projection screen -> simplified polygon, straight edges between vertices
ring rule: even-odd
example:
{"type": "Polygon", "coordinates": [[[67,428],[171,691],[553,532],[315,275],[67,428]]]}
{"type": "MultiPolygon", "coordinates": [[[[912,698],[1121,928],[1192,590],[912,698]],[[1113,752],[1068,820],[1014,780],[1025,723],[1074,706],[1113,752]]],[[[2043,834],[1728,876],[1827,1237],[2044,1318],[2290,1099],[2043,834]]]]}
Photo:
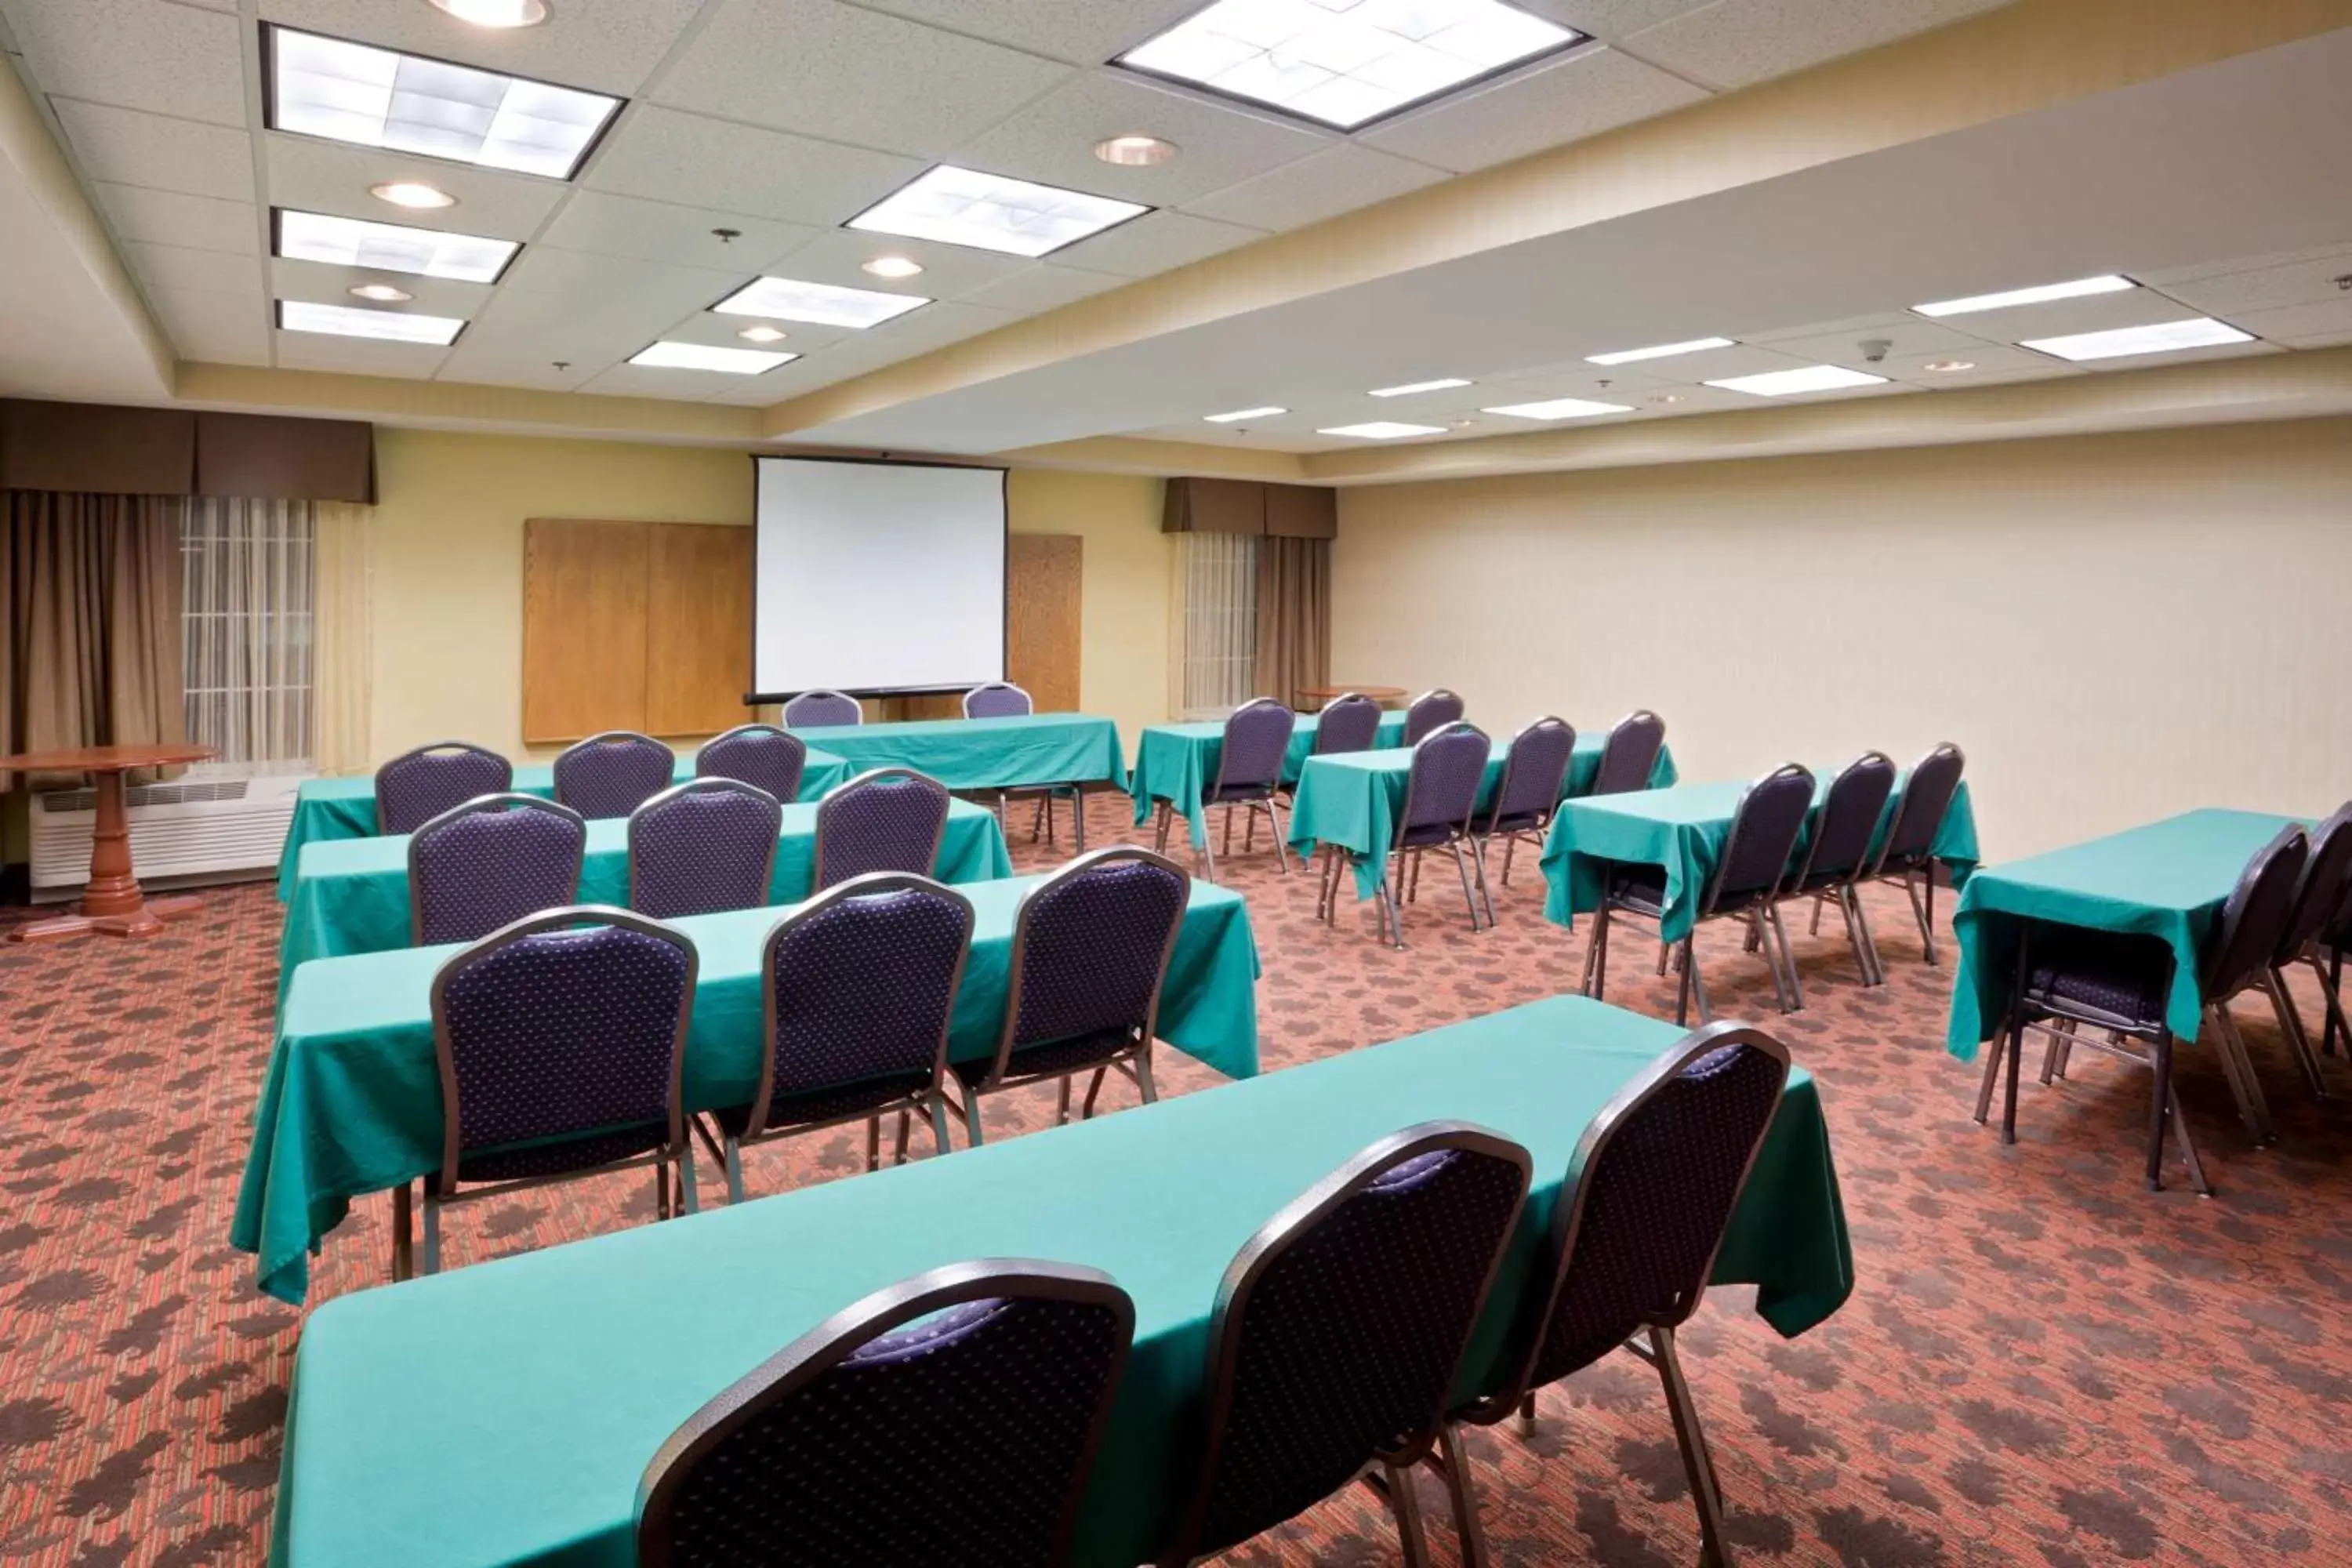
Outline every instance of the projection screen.
{"type": "Polygon", "coordinates": [[[752,701],[772,701],[816,687],[868,696],[953,689],[1003,679],[1005,653],[1005,473],[1000,468],[825,458],[759,457],[757,470],[752,701]]]}

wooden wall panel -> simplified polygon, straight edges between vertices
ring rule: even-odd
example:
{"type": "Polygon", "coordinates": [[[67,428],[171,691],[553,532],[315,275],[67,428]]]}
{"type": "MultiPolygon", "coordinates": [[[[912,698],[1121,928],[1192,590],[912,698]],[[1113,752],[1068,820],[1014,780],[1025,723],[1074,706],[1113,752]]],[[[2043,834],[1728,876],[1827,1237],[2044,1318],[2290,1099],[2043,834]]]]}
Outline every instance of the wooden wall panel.
{"type": "Polygon", "coordinates": [[[564,742],[613,728],[643,729],[646,723],[646,627],[651,523],[529,519],[524,532],[523,637],[523,736],[531,744],[564,742]]]}
{"type": "Polygon", "coordinates": [[[710,735],[751,720],[753,710],[741,700],[749,689],[754,529],[723,525],[658,524],[651,528],[644,729],[660,737],[710,735]]]}
{"type": "Polygon", "coordinates": [[[1009,537],[1007,584],[1007,679],[1029,690],[1037,711],[1076,711],[1080,706],[1083,539],[1076,535],[1013,533],[1009,537]]]}

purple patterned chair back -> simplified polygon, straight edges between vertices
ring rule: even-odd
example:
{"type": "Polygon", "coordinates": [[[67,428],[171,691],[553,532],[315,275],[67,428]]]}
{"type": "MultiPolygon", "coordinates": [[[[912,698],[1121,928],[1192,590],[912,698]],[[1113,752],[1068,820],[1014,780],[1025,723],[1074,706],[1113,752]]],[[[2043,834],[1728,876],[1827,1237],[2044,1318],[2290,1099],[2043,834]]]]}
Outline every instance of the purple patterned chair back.
{"type": "Polygon", "coordinates": [[[1530,1158],[1520,1146],[1461,1122],[1429,1122],[1381,1140],[1285,1208],[1244,1246],[1223,1279],[1211,1326],[1205,1438],[1195,1492],[1164,1563],[1214,1554],[1298,1513],[1339,1489],[1376,1457],[1410,1464],[1433,1442],[1454,1375],[1528,1190],[1530,1158]]]}
{"type": "Polygon", "coordinates": [[[699,778],[663,790],[630,816],[628,830],[629,907],[659,921],[763,905],[770,901],[771,880],[780,838],[782,806],[772,795],[750,784],[726,778],[699,778]]]}
{"type": "Polygon", "coordinates": [[[785,725],[796,728],[856,726],[862,724],[864,710],[856,700],[838,691],[827,689],[814,689],[799,694],[783,704],[782,716],[785,725]]]}
{"type": "Polygon", "coordinates": [[[2295,896],[2311,846],[2301,826],[2285,826],[2249,861],[2224,906],[2206,951],[2200,986],[2207,1000],[2224,998],[2245,987],[2270,962],[2294,911],[2295,896]]]}
{"type": "Polygon", "coordinates": [[[1664,744],[1664,722],[1657,714],[1643,709],[1626,716],[1612,728],[1605,742],[1589,795],[1601,795],[1649,789],[1664,744]]]}
{"type": "Polygon", "coordinates": [[[1472,724],[1456,721],[1425,737],[1413,748],[1404,802],[1397,820],[1398,846],[1407,847],[1444,842],[1452,834],[1467,826],[1492,754],[1492,740],[1472,724]]]}
{"type": "Polygon", "coordinates": [[[873,873],[834,887],[776,923],[763,943],[762,978],[766,1046],[761,1079],[747,1136],[758,1135],[774,1102],[843,1086],[898,1078],[929,1082],[943,1063],[954,1002],[968,954],[974,916],[969,899],[926,878],[901,873],[873,873]]]}
{"type": "Polygon", "coordinates": [[[1788,763],[1746,787],[1736,808],[1724,844],[1721,861],[1710,884],[1706,908],[1712,909],[1745,897],[1769,894],[1780,887],[1790,874],[1795,848],[1811,811],[1817,783],[1812,773],[1797,764],[1788,763]]]}
{"type": "Polygon", "coordinates": [[[1206,800],[1210,805],[1223,800],[1266,797],[1280,781],[1297,716],[1290,708],[1270,698],[1256,698],[1236,709],[1224,722],[1217,778],[1206,800]]]}
{"type": "Polygon", "coordinates": [[[1444,726],[1462,720],[1466,710],[1465,700],[1450,689],[1440,688],[1424,693],[1408,707],[1402,742],[1409,748],[1444,726]]]}
{"type": "Polygon", "coordinates": [[[1545,823],[1564,795],[1577,739],[1574,728],[1557,717],[1543,717],[1526,726],[1511,741],[1490,814],[1488,831],[1528,830],[1545,823]]]}
{"type": "Polygon", "coordinates": [[[1138,847],[1122,847],[1093,851],[1065,866],[1024,893],[1016,918],[1005,1024],[997,1056],[999,1073],[1026,1047],[1099,1038],[1107,1054],[1152,1035],[1159,995],[1191,895],[1191,879],[1171,860],[1138,847]]]}
{"type": "Polygon", "coordinates": [[[1360,752],[1375,748],[1382,715],[1379,704],[1357,692],[1343,693],[1325,705],[1318,715],[1313,751],[1314,755],[1330,755],[1360,752]]]}
{"type": "Polygon", "coordinates": [[[632,1152],[683,1139],[682,1060],[698,964],[694,947],[682,934],[627,912],[596,905],[551,910],[509,926],[450,958],[434,977],[432,1007],[446,1116],[442,1172],[483,1179],[550,1174],[613,1158],[615,1141],[633,1141],[632,1152]],[[484,1161],[479,1155],[518,1144],[535,1146],[484,1161]]]}
{"type": "Polygon", "coordinates": [[[973,719],[1028,716],[1034,712],[1034,703],[1029,694],[1020,686],[995,681],[974,688],[963,693],[961,707],[964,717],[973,719]]]}
{"type": "Polygon", "coordinates": [[[2272,962],[2281,967],[2298,960],[2306,949],[2333,927],[2352,889],[2352,803],[2346,804],[2310,834],[2311,847],[2294,903],[2294,911],[2272,962]]]}
{"type": "Polygon", "coordinates": [[[1861,872],[1869,861],[1874,840],[1894,786],[1896,771],[1893,762],[1882,752],[1869,752],[1849,763],[1830,784],[1817,817],[1801,882],[1818,878],[1843,877],[1861,872]]]}
{"type": "Polygon", "coordinates": [[[479,746],[450,740],[415,748],[382,764],[374,775],[378,833],[388,835],[411,834],[430,819],[476,796],[508,793],[512,784],[511,762],[479,746]]]}
{"type": "Polygon", "coordinates": [[[1134,1306],[1108,1274],[1032,1259],[991,1259],[939,1268],[854,1304],[710,1400],[667,1441],[639,1483],[635,1560],[644,1568],[838,1568],[844,1564],[954,1563],[961,1568],[1028,1568],[1069,1561],[1077,1511],[1131,1347],[1134,1306]]]}
{"type": "Polygon", "coordinates": [[[625,817],[672,783],[677,759],[668,748],[647,735],[614,730],[588,738],[560,752],[552,766],[556,800],[590,818],[625,817]]]}
{"type": "Polygon", "coordinates": [[[1966,761],[1959,748],[1948,742],[1937,745],[1910,771],[1879,859],[1880,866],[1915,864],[1927,858],[1958,789],[1966,761]]]}
{"type": "Polygon", "coordinates": [[[929,877],[936,862],[949,810],[949,792],[937,781],[907,768],[881,768],[866,772],[835,787],[820,803],[816,812],[814,891],[823,891],[851,878],[875,871],[894,871],[929,877]]]}
{"type": "Polygon", "coordinates": [[[574,810],[530,795],[499,795],[473,799],[436,817],[411,835],[408,855],[412,946],[478,941],[523,917],[572,903],[578,896],[586,837],[585,823],[574,810]]]}
{"type": "Polygon", "coordinates": [[[795,735],[775,726],[753,723],[739,726],[707,742],[696,755],[696,776],[736,779],[762,790],[781,803],[792,803],[798,798],[807,752],[806,743],[795,735]]]}

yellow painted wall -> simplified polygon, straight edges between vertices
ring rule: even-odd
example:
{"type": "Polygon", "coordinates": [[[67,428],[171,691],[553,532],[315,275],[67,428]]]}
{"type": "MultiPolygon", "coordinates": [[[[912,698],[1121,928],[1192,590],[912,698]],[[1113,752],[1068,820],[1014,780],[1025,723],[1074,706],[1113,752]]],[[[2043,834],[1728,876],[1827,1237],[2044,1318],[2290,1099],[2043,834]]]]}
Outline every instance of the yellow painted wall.
{"type": "Polygon", "coordinates": [[[1142,726],[1165,721],[1168,697],[1169,609],[1173,557],[1172,539],[1160,531],[1163,480],[1137,476],[1014,468],[1007,484],[1010,529],[1018,532],[1077,534],[1083,541],[1080,705],[1087,710],[1118,721],[1131,766],[1142,726]]]}
{"type": "Polygon", "coordinates": [[[1787,759],[1829,769],[1874,746],[1906,763],[1941,739],[1964,747],[1987,858],[2010,858],[2205,804],[2323,815],[2352,795],[2352,418],[1342,489],[1335,566],[1334,670],[1350,680],[1461,689],[1475,721],[1501,733],[1544,711],[1598,727],[1641,705],[1661,712],[1687,780],[1751,777],[1787,759]]]}

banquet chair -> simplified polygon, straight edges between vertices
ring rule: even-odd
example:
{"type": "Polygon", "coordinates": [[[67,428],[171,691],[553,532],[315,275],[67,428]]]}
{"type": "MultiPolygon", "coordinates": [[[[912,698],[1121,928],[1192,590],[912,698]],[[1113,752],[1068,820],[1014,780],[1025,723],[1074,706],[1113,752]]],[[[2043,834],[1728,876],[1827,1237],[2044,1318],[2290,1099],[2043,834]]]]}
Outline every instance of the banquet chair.
{"type": "Polygon", "coordinates": [[[586,825],[577,811],[539,797],[514,793],[475,797],[426,822],[411,836],[407,852],[411,946],[478,941],[519,919],[576,901],[584,861],[586,825]]]}
{"type": "Polygon", "coordinates": [[[866,1169],[878,1169],[881,1117],[898,1112],[895,1163],[906,1160],[910,1116],[924,1116],[940,1154],[949,1148],[944,1099],[949,1029],[970,946],[974,910],[964,895],[917,874],[871,871],[820,894],[774,923],[761,945],[762,1053],[758,1084],[751,1102],[711,1113],[722,1141],[716,1152],[727,1176],[730,1204],[743,1201],[742,1146],[861,1121],[866,1123],[866,1169]]]}
{"type": "Polygon", "coordinates": [[[769,903],[772,869],[778,852],[782,810],[776,798],[759,787],[729,778],[698,778],[664,789],[631,814],[627,824],[628,907],[653,918],[664,920],[762,906],[769,903]]]}
{"type": "Polygon", "coordinates": [[[1440,688],[1423,693],[1408,706],[1403,731],[1403,745],[1410,747],[1444,726],[1463,720],[1465,710],[1465,700],[1450,689],[1440,688]]]}
{"type": "Polygon", "coordinates": [[[1654,712],[1640,709],[1620,720],[1607,736],[1588,795],[1601,795],[1650,789],[1664,745],[1664,721],[1654,712]]]}
{"type": "Polygon", "coordinates": [[[1843,918],[1848,939],[1865,986],[1884,984],[1885,975],[1858,893],[1859,882],[1868,874],[1874,840],[1895,782],[1895,765],[1884,753],[1873,751],[1854,759],[1832,779],[1824,795],[1803,859],[1780,893],[1780,900],[1810,899],[1814,904],[1811,931],[1818,933],[1822,905],[1834,900],[1843,918]]]}
{"type": "Polygon", "coordinates": [[[2340,963],[2341,941],[2331,945],[2328,933],[2338,925],[2352,892],[2352,803],[2347,803],[2312,832],[2312,848],[2295,897],[2294,910],[2269,970],[2268,987],[2283,1029],[2297,1043],[2299,1059],[2306,1064],[2314,1090],[2320,1089],[2318,1058],[2286,982],[2289,966],[2306,962],[2319,981],[2326,1020],[2322,1038],[2331,1054],[2334,1037],[2345,1017],[2330,965],[2340,963]],[[2323,951],[2333,955],[2323,962],[2323,951]]]}
{"type": "Polygon", "coordinates": [[[1115,1070],[1135,1083],[1143,1104],[1156,1101],[1151,1054],[1160,994],[1190,900],[1191,880],[1174,862],[1139,847],[1113,847],[1080,856],[1024,891],[1015,918],[1003,1026],[992,1058],[954,1063],[971,1144],[982,1142],[980,1097],[997,1090],[1052,1079],[1057,1084],[1057,1124],[1069,1121],[1072,1079],[1080,1072],[1092,1072],[1080,1115],[1090,1119],[1108,1072],[1115,1070]]]}
{"type": "MultiPolygon", "coordinates": [[[[1457,721],[1430,734],[1413,747],[1403,801],[1396,817],[1391,844],[1373,851],[1379,858],[1378,913],[1394,947],[1403,949],[1402,905],[1416,899],[1422,857],[1429,848],[1449,848],[1455,861],[1473,931],[1481,929],[1480,900],[1485,892],[1484,870],[1465,849],[1474,847],[1471,835],[1477,798],[1492,752],[1492,742],[1474,725],[1457,721]]],[[[1334,923],[1346,874],[1345,856],[1335,847],[1324,856],[1318,911],[1334,923]]]]}
{"type": "Polygon", "coordinates": [[[857,700],[835,690],[817,689],[797,694],[783,705],[782,715],[784,724],[794,728],[857,726],[863,723],[863,710],[857,700]]]}
{"type": "Polygon", "coordinates": [[[1527,1196],[1531,1162],[1526,1149],[1465,1122],[1430,1121],[1382,1138],[1282,1209],[1242,1247],[1220,1282],[1209,1331],[1205,1406],[1192,1441],[1195,1477],[1174,1533],[1156,1559],[1160,1568],[1183,1568],[1260,1534],[1359,1480],[1379,1495],[1394,1516],[1408,1568],[1428,1563],[1412,1470],[1439,1437],[1451,1387],[1527,1196]]]}
{"type": "Polygon", "coordinates": [[[971,719],[1024,717],[1034,713],[1034,701],[1024,689],[1013,683],[999,681],[987,683],[970,689],[961,695],[962,716],[971,719]]]}
{"type": "MultiPolygon", "coordinates": [[[[1974,1120],[1983,1125],[2004,1064],[2007,1071],[2000,1139],[2013,1144],[2024,1031],[2030,1027],[2049,1037],[2043,1069],[2063,1074],[2073,1047],[2084,1047],[2149,1069],[2154,1079],[2146,1149],[2146,1178],[2150,1190],[2160,1190],[2168,1120],[2197,1191],[2211,1194],[2174,1084],[2173,1062],[2177,1043],[2166,1019],[2176,963],[2170,945],[2158,937],[2027,921],[2021,925],[2009,999],[1983,1072],[1974,1120]],[[2104,1042],[2082,1032],[2085,1026],[2106,1034],[2104,1042]]],[[[2309,851],[2301,827],[2285,827],[2248,861],[2199,958],[2203,1021],[2210,1026],[2215,1051],[2251,1139],[2261,1144],[2271,1137],[2267,1108],[2227,1001],[2263,977],[2294,910],[2294,894],[2309,851]]]]}
{"type": "Polygon", "coordinates": [[[1933,847],[1956,795],[1966,761],[1958,746],[1947,742],[1938,744],[1909,772],[1880,854],[1858,882],[1899,880],[1908,897],[1922,939],[1926,963],[1934,966],[1940,961],[1933,932],[1936,868],[1933,847]]]}
{"type": "Polygon", "coordinates": [[[384,763],[374,773],[377,832],[386,835],[410,834],[428,820],[476,796],[508,793],[512,788],[512,763],[505,757],[467,742],[446,741],[417,747],[384,763]]]}
{"type": "MultiPolygon", "coordinates": [[[[1778,900],[1788,879],[1795,847],[1811,810],[1816,779],[1808,770],[1790,763],[1749,784],[1738,799],[1717,867],[1700,895],[1692,930],[1680,940],[1675,955],[1680,966],[1675,1022],[1685,1025],[1695,992],[1702,1024],[1712,1019],[1712,1010],[1696,955],[1695,938],[1698,927],[1715,919],[1745,921],[1766,958],[1779,1007],[1786,1014],[1802,1005],[1801,989],[1792,990],[1794,964],[1778,913],[1778,900]],[[1784,984],[1783,961],[1791,973],[1784,984]]],[[[1603,997],[1612,915],[1628,914],[1663,923],[1668,897],[1665,868],[1652,863],[1613,863],[1604,869],[1603,892],[1586,956],[1584,994],[1597,1000],[1603,997]]]]}
{"type": "Polygon", "coordinates": [[[590,818],[625,817],[646,801],[671,784],[677,762],[668,747],[648,736],[632,731],[610,730],[576,743],[559,753],[553,763],[554,799],[590,818]]]}
{"type": "Polygon", "coordinates": [[[1319,711],[1311,754],[1320,756],[1359,752],[1375,749],[1383,713],[1376,701],[1351,690],[1332,699],[1319,711]]]}
{"type": "Polygon", "coordinates": [[[950,794],[939,782],[908,768],[886,767],[870,770],[838,784],[819,802],[815,816],[814,890],[819,892],[866,872],[895,871],[928,877],[934,868],[944,837],[950,794]]]}
{"type": "MultiPolygon", "coordinates": [[[[1239,805],[1248,818],[1244,850],[1253,849],[1256,814],[1262,811],[1268,816],[1281,872],[1289,870],[1284,830],[1276,799],[1296,718],[1291,709],[1272,698],[1259,697],[1239,706],[1224,721],[1217,773],[1202,796],[1202,806],[1223,806],[1223,852],[1232,854],[1233,809],[1239,805]]],[[[1174,816],[1173,804],[1163,799],[1159,809],[1154,848],[1164,854],[1174,816]]],[[[1204,837],[1203,848],[1208,881],[1217,881],[1216,852],[1204,837]]]]}
{"type": "Polygon", "coordinates": [[[1463,1441],[1464,1425],[1495,1425],[1517,1411],[1523,1436],[1534,1432],[1536,1394],[1622,1348],[1648,1363],[1659,1376],[1701,1528],[1701,1562],[1727,1568],[1732,1560],[1723,1499],[1695,1401],[1679,1361],[1676,1332],[1696,1313],[1751,1168],[1780,1104],[1790,1064],[1780,1042],[1747,1026],[1717,1022],[1686,1035],[1613,1096],[1581,1133],[1554,1205],[1541,1264],[1530,1269],[1517,1312],[1509,1380],[1493,1393],[1451,1413],[1426,1462],[1446,1483],[1465,1568],[1490,1563],[1463,1441]]]}
{"type": "MultiPolygon", "coordinates": [[[[431,1007],[444,1121],[440,1164],[424,1178],[424,1273],[439,1269],[441,1209],[449,1205],[593,1173],[650,1165],[656,1173],[656,1218],[696,1212],[696,1189],[683,1101],[684,1060],[698,963],[694,945],[677,930],[623,910],[587,905],[550,910],[506,926],[443,962],[432,981],[431,1007]]],[[[395,1278],[405,1277],[408,1256],[406,1183],[395,1190],[395,1278]]]]}
{"type": "MultiPolygon", "coordinates": [[[[1482,822],[1474,823],[1473,835],[1483,878],[1487,845],[1499,837],[1506,845],[1500,879],[1506,887],[1517,842],[1527,840],[1539,846],[1565,792],[1577,738],[1574,729],[1564,721],[1549,715],[1529,723],[1513,737],[1490,808],[1482,822]]],[[[1490,897],[1486,910],[1490,925],[1495,921],[1490,897]]]]}
{"type": "Polygon", "coordinates": [[[1101,1271],[1032,1258],[992,1258],[937,1268],[855,1302],[711,1398],[667,1438],[638,1484],[634,1560],[644,1568],[836,1568],[842,1564],[957,1563],[964,1568],[1030,1568],[1069,1562],[1078,1511],[1130,1350],[1135,1311],[1129,1295],[1101,1271]]]}
{"type": "Polygon", "coordinates": [[[780,803],[788,804],[797,801],[805,767],[807,746],[799,737],[777,726],[756,722],[737,726],[706,742],[696,753],[695,771],[698,778],[731,778],[763,790],[780,803]]]}
{"type": "Polygon", "coordinates": [[[2313,963],[2319,968],[2327,1000],[2327,1021],[2323,1040],[2323,1054],[2333,1055],[2337,1038],[2345,1038],[2347,1051],[2352,1051],[2352,1026],[2347,1026],[2340,997],[2341,971],[2346,953],[2352,951],[2352,886],[2347,886],[2346,901],[2314,943],[2313,963]]]}
{"type": "MultiPolygon", "coordinates": [[[[1075,782],[1019,788],[999,788],[995,793],[1000,828],[1005,828],[1009,801],[1015,795],[1034,796],[1036,804],[1029,838],[1034,844],[1042,835],[1049,845],[1055,843],[1054,801],[1066,798],[1071,805],[1076,848],[1083,852],[1085,829],[1082,791],[1075,782]]],[[[961,695],[961,712],[966,719],[1029,717],[1034,712],[1034,700],[1024,688],[1001,680],[971,688],[961,695]]]]}

